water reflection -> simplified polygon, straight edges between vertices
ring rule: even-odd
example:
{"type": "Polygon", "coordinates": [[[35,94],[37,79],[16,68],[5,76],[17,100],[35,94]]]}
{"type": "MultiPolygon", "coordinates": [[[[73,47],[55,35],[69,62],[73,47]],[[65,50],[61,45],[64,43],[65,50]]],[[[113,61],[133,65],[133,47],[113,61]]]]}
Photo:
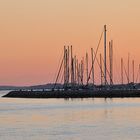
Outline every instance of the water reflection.
{"type": "Polygon", "coordinates": [[[64,140],[67,139],[94,139],[102,139],[109,140],[107,139],[121,140],[119,139],[127,140],[131,139],[135,140],[136,139],[140,139],[139,135],[140,121],[140,99],[137,98],[133,99],[71,99],[67,100],[61,99],[18,99],[4,98],[0,98],[0,139],[8,140],[23,139],[33,140],[60,139],[64,140]]]}

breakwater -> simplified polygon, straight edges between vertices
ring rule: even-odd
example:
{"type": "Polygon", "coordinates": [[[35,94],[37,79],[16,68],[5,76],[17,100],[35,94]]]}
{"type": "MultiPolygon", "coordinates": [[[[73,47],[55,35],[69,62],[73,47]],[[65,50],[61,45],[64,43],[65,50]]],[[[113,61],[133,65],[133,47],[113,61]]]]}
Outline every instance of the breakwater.
{"type": "Polygon", "coordinates": [[[56,90],[58,91],[12,91],[2,97],[19,98],[129,98],[140,97],[140,90],[96,90],[98,91],[90,90],[74,90],[62,91],[56,90]]]}

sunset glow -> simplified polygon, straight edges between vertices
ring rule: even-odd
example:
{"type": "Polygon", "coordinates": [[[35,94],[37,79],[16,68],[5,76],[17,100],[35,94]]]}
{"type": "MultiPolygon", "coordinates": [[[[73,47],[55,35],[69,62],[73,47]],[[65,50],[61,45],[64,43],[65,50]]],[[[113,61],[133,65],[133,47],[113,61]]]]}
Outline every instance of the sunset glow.
{"type": "MultiPolygon", "coordinates": [[[[116,0],[118,1],[110,0],[69,0],[71,1],[63,0],[5,0],[0,2],[0,72],[0,85],[23,85],[44,84],[54,82],[54,78],[63,49],[63,45],[73,45],[75,54],[80,58],[85,55],[86,50],[90,53],[90,47],[96,48],[99,40],[100,35],[103,29],[105,23],[107,26],[107,40],[113,39],[114,43],[114,64],[114,73],[116,82],[120,80],[118,74],[120,74],[120,58],[123,57],[126,65],[127,65],[127,61],[128,53],[130,53],[130,65],[134,58],[136,67],[135,69],[137,73],[140,56],[140,7],[140,0],[116,0]]],[[[103,51],[103,42],[99,49],[103,51]]],[[[95,73],[99,73],[97,69],[95,73]]],[[[99,74],[97,74],[96,78],[99,74]]]]}

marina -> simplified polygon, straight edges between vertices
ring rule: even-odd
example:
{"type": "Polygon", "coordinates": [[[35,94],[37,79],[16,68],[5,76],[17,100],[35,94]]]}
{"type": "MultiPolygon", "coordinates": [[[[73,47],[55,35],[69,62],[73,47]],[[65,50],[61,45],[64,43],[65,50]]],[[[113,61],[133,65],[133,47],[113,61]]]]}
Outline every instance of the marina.
{"type": "Polygon", "coordinates": [[[91,49],[91,65],[89,68],[89,55],[86,51],[86,56],[81,59],[80,62],[76,55],[73,55],[73,46],[64,46],[64,51],[63,55],[56,77],[55,81],[51,90],[41,89],[43,90],[38,91],[32,88],[31,91],[26,90],[12,91],[9,93],[3,96],[3,97],[34,98],[114,98],[135,97],[140,97],[140,85],[138,80],[140,80],[140,63],[139,66],[138,73],[135,81],[135,62],[136,61],[132,60],[132,82],[130,79],[130,55],[128,52],[128,58],[127,71],[124,62],[122,57],[121,59],[121,83],[117,84],[114,83],[113,66],[113,40],[109,41],[108,46],[107,43],[107,28],[105,24],[99,40],[99,42],[95,50],[94,51],[92,47],[91,49]],[[100,84],[97,85],[95,82],[95,62],[97,63],[100,70],[100,84]],[[104,35],[104,60],[101,53],[98,55],[100,55],[100,59],[99,61],[97,56],[99,52],[98,51],[103,37],[104,35]],[[109,50],[109,65],[107,65],[107,50],[109,50]],[[126,77],[127,83],[124,83],[124,77],[126,77]],[[59,84],[59,83],[63,85],[60,87],[55,85],[59,84]]]}

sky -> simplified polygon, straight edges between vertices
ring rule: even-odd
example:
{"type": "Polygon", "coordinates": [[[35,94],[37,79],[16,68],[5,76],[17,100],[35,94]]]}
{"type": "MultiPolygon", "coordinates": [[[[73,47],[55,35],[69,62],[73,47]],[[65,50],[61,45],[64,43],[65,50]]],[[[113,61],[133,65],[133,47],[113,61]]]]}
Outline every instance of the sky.
{"type": "MultiPolygon", "coordinates": [[[[96,48],[99,40],[100,35],[103,29],[105,23],[107,26],[107,40],[113,39],[114,45],[114,77],[116,81],[119,81],[120,65],[120,58],[123,57],[126,65],[127,61],[128,53],[130,53],[130,60],[134,59],[136,67],[134,72],[137,73],[138,65],[140,62],[140,25],[140,1],[138,0],[75,0],[11,0],[1,0],[0,3],[0,85],[29,85],[44,84],[54,82],[54,78],[63,49],[63,45],[73,45],[74,51],[80,59],[84,55],[86,51],[90,53],[90,47],[96,48]]],[[[97,81],[99,76],[97,69],[96,74],[97,81]]],[[[103,50],[103,43],[100,48],[100,51],[103,50]]]]}

